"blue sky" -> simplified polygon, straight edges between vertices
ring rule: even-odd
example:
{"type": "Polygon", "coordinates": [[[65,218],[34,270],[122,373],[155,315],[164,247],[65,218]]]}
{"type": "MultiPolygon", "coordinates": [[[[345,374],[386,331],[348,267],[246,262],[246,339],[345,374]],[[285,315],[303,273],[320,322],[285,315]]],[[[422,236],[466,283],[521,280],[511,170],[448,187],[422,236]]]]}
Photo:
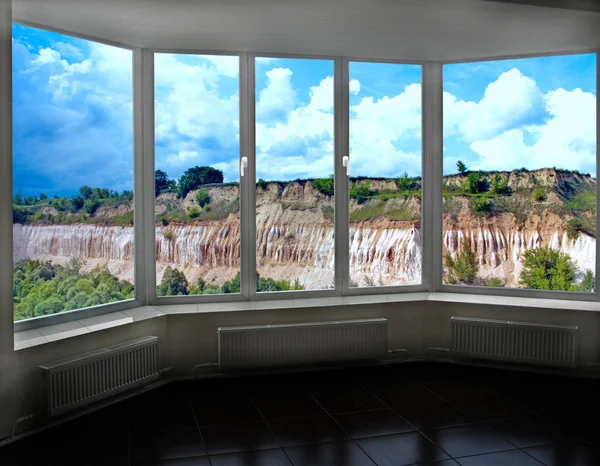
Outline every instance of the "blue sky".
{"type": "MultiPolygon", "coordinates": [[[[13,28],[14,193],[71,195],[83,184],[120,190],[132,188],[132,52],[15,24],[13,28]]],[[[446,65],[444,69],[444,172],[453,173],[457,160],[462,160],[472,169],[508,169],[553,166],[595,173],[595,54],[446,65]]],[[[237,57],[157,54],[155,63],[156,99],[156,167],[176,178],[193,165],[212,165],[224,171],[226,181],[238,180],[239,130],[239,61],[237,57]]],[[[333,172],[333,61],[325,60],[258,58],[256,64],[257,179],[278,180],[325,176],[333,172]]],[[[397,64],[350,63],[350,146],[352,175],[395,177],[406,171],[412,176],[421,175],[421,67],[397,64]]]]}

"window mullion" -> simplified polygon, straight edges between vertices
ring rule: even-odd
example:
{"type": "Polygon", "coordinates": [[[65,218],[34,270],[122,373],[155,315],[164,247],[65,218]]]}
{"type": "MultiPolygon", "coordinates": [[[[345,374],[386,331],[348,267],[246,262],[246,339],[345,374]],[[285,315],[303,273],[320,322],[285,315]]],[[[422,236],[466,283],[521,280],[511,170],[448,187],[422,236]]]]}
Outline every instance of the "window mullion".
{"type": "Polygon", "coordinates": [[[241,253],[241,292],[247,299],[251,299],[256,293],[256,234],[255,203],[256,194],[255,137],[255,61],[254,56],[247,54],[242,54],[240,60],[240,157],[248,157],[248,164],[244,177],[240,177],[240,211],[241,253]]]}
{"type": "Polygon", "coordinates": [[[422,69],[422,80],[423,84],[422,93],[422,156],[423,172],[422,209],[422,275],[423,283],[429,291],[437,291],[442,283],[442,198],[443,116],[442,109],[443,97],[442,64],[437,62],[426,62],[422,69]]]}

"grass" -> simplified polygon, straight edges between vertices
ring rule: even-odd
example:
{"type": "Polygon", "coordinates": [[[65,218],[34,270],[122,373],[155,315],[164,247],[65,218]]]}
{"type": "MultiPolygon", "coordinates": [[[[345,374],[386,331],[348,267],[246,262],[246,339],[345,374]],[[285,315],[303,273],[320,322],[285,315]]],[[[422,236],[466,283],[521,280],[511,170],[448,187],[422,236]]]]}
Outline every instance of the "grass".
{"type": "Polygon", "coordinates": [[[414,211],[408,207],[400,207],[386,210],[387,200],[380,200],[382,201],[368,203],[355,210],[350,213],[350,221],[364,221],[374,219],[380,219],[385,218],[392,220],[415,222],[419,221],[420,217],[415,215],[414,211]]]}

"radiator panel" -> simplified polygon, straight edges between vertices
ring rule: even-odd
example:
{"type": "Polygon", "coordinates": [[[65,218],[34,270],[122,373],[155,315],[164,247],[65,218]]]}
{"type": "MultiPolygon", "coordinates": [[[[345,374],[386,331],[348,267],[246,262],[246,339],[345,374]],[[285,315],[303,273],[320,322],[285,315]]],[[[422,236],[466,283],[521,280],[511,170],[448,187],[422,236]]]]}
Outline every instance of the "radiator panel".
{"type": "Polygon", "coordinates": [[[87,353],[45,365],[39,366],[46,379],[46,385],[48,400],[48,411],[51,417],[135,387],[151,382],[159,377],[159,337],[152,336],[139,339],[87,353]]]}
{"type": "Polygon", "coordinates": [[[465,357],[496,360],[565,367],[575,367],[577,359],[577,346],[578,328],[573,326],[564,326],[524,322],[458,317],[452,317],[450,321],[451,335],[451,352],[457,355],[465,357]]]}
{"type": "Polygon", "coordinates": [[[294,324],[235,327],[222,327],[218,329],[219,353],[219,364],[223,370],[237,368],[264,366],[295,365],[329,361],[350,360],[381,359],[387,357],[388,345],[387,318],[294,324]]]}

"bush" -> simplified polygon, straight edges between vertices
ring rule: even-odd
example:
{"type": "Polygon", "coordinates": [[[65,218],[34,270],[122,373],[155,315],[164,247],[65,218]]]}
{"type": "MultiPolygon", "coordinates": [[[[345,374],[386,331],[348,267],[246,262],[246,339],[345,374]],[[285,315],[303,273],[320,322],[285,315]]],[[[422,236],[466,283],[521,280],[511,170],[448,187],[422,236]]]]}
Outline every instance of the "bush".
{"type": "Polygon", "coordinates": [[[169,222],[168,218],[163,214],[160,218],[161,224],[164,226],[168,226],[169,222]]]}
{"type": "Polygon", "coordinates": [[[449,251],[445,255],[445,264],[448,269],[448,281],[451,283],[461,282],[467,284],[472,284],[477,277],[479,272],[479,262],[474,251],[472,249],[472,244],[470,238],[467,237],[462,240],[460,250],[454,259],[449,251]]]}
{"type": "Polygon", "coordinates": [[[467,175],[467,180],[461,186],[463,192],[470,194],[478,194],[487,192],[489,188],[489,184],[487,179],[482,176],[481,172],[472,172],[467,175]]]}
{"type": "Polygon", "coordinates": [[[168,240],[171,240],[173,236],[173,232],[172,229],[168,229],[170,230],[166,230],[162,233],[164,238],[168,240]]]}
{"type": "Polygon", "coordinates": [[[377,192],[371,188],[371,181],[363,181],[360,185],[357,183],[352,184],[351,188],[349,193],[350,197],[356,199],[359,204],[363,203],[377,192]]]}
{"type": "Polygon", "coordinates": [[[268,182],[261,178],[257,181],[257,187],[258,187],[263,190],[264,190],[267,188],[268,182]]]}
{"type": "Polygon", "coordinates": [[[241,287],[240,280],[241,280],[240,276],[240,272],[238,272],[235,277],[231,280],[230,281],[226,281],[221,287],[221,292],[224,293],[240,293],[241,287]]]}
{"type": "Polygon", "coordinates": [[[522,254],[523,269],[520,276],[520,284],[525,288],[545,290],[570,290],[574,284],[577,267],[569,255],[549,247],[543,247],[527,250],[522,254]]]}
{"type": "Polygon", "coordinates": [[[490,278],[485,284],[485,286],[494,287],[503,287],[504,285],[501,279],[497,277],[490,277],[490,278]]]}
{"type": "Polygon", "coordinates": [[[471,197],[470,200],[470,205],[472,212],[478,214],[482,215],[486,215],[491,213],[493,209],[493,205],[491,201],[484,197],[471,197]]]}
{"type": "Polygon", "coordinates": [[[500,195],[509,195],[511,192],[511,188],[508,186],[506,181],[503,181],[501,175],[497,172],[492,179],[490,190],[493,194],[500,195]]]}
{"type": "Polygon", "coordinates": [[[540,187],[538,187],[533,191],[532,195],[532,199],[537,202],[541,202],[545,200],[546,196],[546,193],[544,189],[540,187]]]}
{"type": "Polygon", "coordinates": [[[195,219],[199,217],[200,217],[200,212],[197,208],[193,207],[188,210],[188,219],[191,220],[195,219]]]}
{"type": "Polygon", "coordinates": [[[334,175],[329,175],[329,178],[320,178],[313,180],[313,187],[320,192],[328,196],[333,196],[334,192],[334,175]]]}
{"type": "Polygon", "coordinates": [[[414,189],[416,184],[414,180],[414,179],[408,177],[408,173],[406,171],[401,177],[396,180],[396,183],[399,191],[409,191],[414,189]]]}
{"type": "Polygon", "coordinates": [[[203,207],[207,205],[210,201],[210,196],[208,190],[204,189],[199,189],[196,194],[195,199],[197,203],[200,207],[203,207]]]}
{"type": "Polygon", "coordinates": [[[95,200],[88,200],[84,203],[83,207],[86,213],[90,215],[94,215],[94,214],[97,210],[100,204],[99,201],[95,200]]]}
{"type": "Polygon", "coordinates": [[[584,224],[581,218],[575,217],[570,219],[567,223],[566,231],[569,239],[574,240],[578,238],[581,232],[584,228],[584,224]]]}
{"type": "Polygon", "coordinates": [[[189,285],[184,273],[175,268],[175,270],[169,266],[165,270],[160,284],[157,288],[157,296],[166,296],[189,295],[189,285]]]}

